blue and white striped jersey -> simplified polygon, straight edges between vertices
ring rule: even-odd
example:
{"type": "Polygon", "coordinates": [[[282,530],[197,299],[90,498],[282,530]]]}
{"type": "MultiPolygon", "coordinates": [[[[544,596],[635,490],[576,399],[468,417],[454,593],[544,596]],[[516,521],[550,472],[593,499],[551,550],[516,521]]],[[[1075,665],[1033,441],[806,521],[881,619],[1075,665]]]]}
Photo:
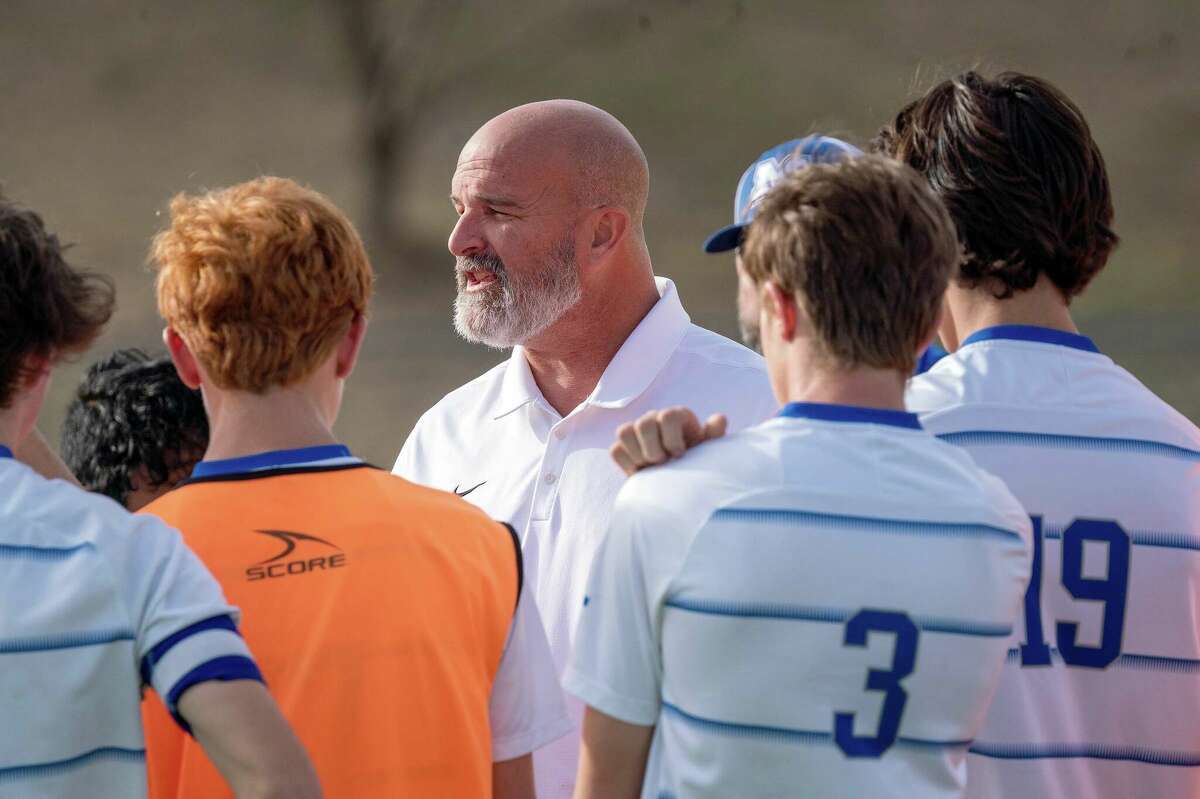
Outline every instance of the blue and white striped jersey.
{"type": "Polygon", "coordinates": [[[967,450],[980,465],[1003,479],[1034,519],[1034,573],[995,702],[969,756],[970,797],[1036,796],[1052,799],[1200,796],[1200,431],[1097,350],[1087,337],[1032,327],[1004,325],[969,337],[959,350],[910,383],[908,403],[931,432],[967,450]]]}
{"type": "Polygon", "coordinates": [[[966,754],[1000,675],[1031,568],[1030,520],[1001,482],[980,470],[962,450],[935,440],[907,413],[808,403],[787,405],[779,417],[742,433],[701,446],[678,461],[633,476],[620,492],[611,526],[593,568],[565,687],[597,710],[635,725],[657,725],[642,797],[958,797],[964,791],[966,754]]]}
{"type": "Polygon", "coordinates": [[[236,609],[227,604],[213,578],[183,543],[179,534],[150,516],[132,516],[110,499],[89,494],[63,482],[44,479],[0,449],[0,796],[9,799],[57,797],[140,797],[147,791],[139,696],[144,682],[153,686],[174,713],[176,700],[188,687],[210,679],[262,679],[235,627],[236,609]]]}

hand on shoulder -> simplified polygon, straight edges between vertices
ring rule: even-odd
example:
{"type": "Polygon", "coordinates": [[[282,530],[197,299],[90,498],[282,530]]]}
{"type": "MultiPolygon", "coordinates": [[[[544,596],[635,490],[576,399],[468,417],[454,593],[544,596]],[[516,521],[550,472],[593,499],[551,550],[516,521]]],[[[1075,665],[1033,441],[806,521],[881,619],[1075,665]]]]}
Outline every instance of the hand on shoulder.
{"type": "Polygon", "coordinates": [[[724,436],[727,428],[727,418],[721,414],[713,414],[702,425],[694,412],[682,406],[676,406],[666,409],[648,412],[634,422],[621,425],[616,432],[617,439],[610,449],[611,457],[628,477],[643,469],[680,457],[688,450],[703,442],[724,436]]]}

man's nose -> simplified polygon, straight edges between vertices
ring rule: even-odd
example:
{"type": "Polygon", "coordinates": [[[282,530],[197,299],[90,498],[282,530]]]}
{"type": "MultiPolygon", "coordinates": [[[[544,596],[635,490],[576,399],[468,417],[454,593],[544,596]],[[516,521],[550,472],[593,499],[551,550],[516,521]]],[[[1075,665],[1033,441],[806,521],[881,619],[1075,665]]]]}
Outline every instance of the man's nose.
{"type": "Polygon", "coordinates": [[[468,213],[461,215],[453,228],[447,243],[449,251],[456,257],[466,257],[477,254],[487,247],[475,219],[468,213]]]}

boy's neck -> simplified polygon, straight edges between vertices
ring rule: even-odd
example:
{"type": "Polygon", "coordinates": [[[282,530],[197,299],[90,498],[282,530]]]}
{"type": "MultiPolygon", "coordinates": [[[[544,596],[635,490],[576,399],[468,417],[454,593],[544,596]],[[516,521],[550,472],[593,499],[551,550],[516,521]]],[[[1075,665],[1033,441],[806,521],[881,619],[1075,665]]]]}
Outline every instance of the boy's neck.
{"type": "Polygon", "coordinates": [[[791,372],[780,387],[778,399],[784,404],[792,402],[811,402],[854,406],[890,410],[905,410],[904,397],[905,377],[895,370],[866,368],[843,369],[812,367],[791,372]]]}
{"type": "Polygon", "coordinates": [[[6,418],[6,414],[0,413],[0,445],[14,452],[19,448],[15,431],[15,426],[12,421],[6,418]]]}
{"type": "Polygon", "coordinates": [[[291,389],[276,389],[260,395],[247,392],[205,391],[205,402],[209,417],[210,437],[204,460],[221,460],[274,451],[338,443],[325,414],[315,400],[304,392],[291,389]]]}
{"type": "Polygon", "coordinates": [[[15,453],[19,451],[23,442],[22,419],[28,417],[24,415],[25,411],[22,405],[23,398],[18,395],[11,400],[9,407],[0,410],[0,444],[15,453]]]}
{"type": "Polygon", "coordinates": [[[948,318],[941,331],[942,344],[950,351],[958,349],[965,340],[978,331],[1001,325],[1023,325],[1040,327],[1072,333],[1079,333],[1066,302],[1058,288],[1043,274],[1031,289],[1017,293],[1006,299],[997,299],[984,285],[968,289],[952,284],[947,292],[946,299],[948,318]]]}

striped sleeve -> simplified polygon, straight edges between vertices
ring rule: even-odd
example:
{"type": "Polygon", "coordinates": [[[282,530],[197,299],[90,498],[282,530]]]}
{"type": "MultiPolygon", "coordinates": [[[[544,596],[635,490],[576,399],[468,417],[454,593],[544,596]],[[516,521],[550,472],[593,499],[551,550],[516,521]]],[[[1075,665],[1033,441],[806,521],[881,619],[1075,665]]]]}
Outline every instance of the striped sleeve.
{"type": "Polygon", "coordinates": [[[248,649],[237,630],[233,617],[229,615],[222,615],[200,621],[172,634],[154,646],[142,661],[143,681],[152,686],[179,725],[190,733],[190,727],[177,710],[178,700],[188,688],[203,682],[213,680],[222,681],[248,679],[262,682],[263,678],[248,649]]]}
{"type": "Polygon", "coordinates": [[[150,517],[140,517],[146,528],[138,531],[125,561],[121,584],[127,592],[127,604],[133,616],[136,644],[143,681],[152,686],[181,727],[190,732],[188,724],[178,713],[177,702],[187,689],[204,681],[249,679],[262,681],[262,676],[237,628],[238,610],[227,603],[216,580],[184,543],[179,533],[150,517]]]}

